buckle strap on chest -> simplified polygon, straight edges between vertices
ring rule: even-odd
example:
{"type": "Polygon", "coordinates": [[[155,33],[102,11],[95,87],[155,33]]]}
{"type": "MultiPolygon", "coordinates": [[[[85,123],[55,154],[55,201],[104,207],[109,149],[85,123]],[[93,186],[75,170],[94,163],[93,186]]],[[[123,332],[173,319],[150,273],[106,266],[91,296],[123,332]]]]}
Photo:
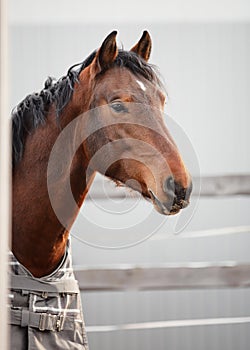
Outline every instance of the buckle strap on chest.
{"type": "Polygon", "coordinates": [[[41,331],[55,331],[70,330],[74,330],[74,317],[70,316],[60,315],[55,315],[47,313],[38,313],[32,312],[26,309],[19,310],[11,309],[10,324],[14,325],[18,325],[22,327],[30,327],[37,328],[41,331]]]}
{"type": "Polygon", "coordinates": [[[40,292],[47,292],[68,293],[79,293],[79,289],[78,282],[74,279],[67,279],[54,282],[47,282],[27,276],[14,275],[12,274],[10,278],[11,282],[11,284],[10,289],[21,290],[33,291],[40,292]]]}

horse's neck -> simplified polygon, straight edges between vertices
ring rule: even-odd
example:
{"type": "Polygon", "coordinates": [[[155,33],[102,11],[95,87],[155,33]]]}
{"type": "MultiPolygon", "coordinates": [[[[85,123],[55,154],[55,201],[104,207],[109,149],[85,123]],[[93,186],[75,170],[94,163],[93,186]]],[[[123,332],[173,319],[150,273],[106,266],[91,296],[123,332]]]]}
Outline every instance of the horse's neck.
{"type": "MultiPolygon", "coordinates": [[[[68,237],[70,227],[73,223],[79,211],[79,209],[87,193],[87,185],[85,175],[87,166],[82,149],[78,150],[75,155],[70,168],[70,180],[73,196],[75,200],[74,205],[69,205],[67,201],[67,194],[64,190],[67,179],[63,175],[53,186],[53,191],[56,195],[57,202],[53,208],[48,194],[47,181],[47,171],[50,154],[53,146],[60,132],[60,129],[50,115],[45,126],[36,130],[32,135],[29,135],[26,141],[24,155],[22,160],[18,165],[13,176],[13,233],[12,246],[14,254],[21,263],[34,275],[38,277],[46,275],[52,272],[59,264],[64,254],[68,237]],[[55,213],[58,210],[65,212],[66,229],[63,221],[59,219],[55,213]],[[54,207],[58,204],[58,208],[54,207]]],[[[64,145],[65,149],[69,145],[64,145]]],[[[71,119],[75,118],[72,114],[71,119]]]]}

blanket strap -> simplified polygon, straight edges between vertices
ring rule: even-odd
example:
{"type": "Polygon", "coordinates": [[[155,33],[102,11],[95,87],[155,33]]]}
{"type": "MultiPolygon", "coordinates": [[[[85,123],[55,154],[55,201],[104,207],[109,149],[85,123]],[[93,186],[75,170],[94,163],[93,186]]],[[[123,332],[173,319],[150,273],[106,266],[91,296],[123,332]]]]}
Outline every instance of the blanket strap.
{"type": "Polygon", "coordinates": [[[26,309],[11,309],[10,320],[10,324],[19,326],[24,327],[28,327],[26,326],[37,328],[41,331],[55,331],[70,330],[74,330],[74,324],[75,320],[73,316],[59,315],[55,315],[47,313],[37,313],[30,311],[26,309]]]}
{"type": "Polygon", "coordinates": [[[11,275],[10,278],[11,284],[10,288],[16,290],[34,291],[39,292],[48,292],[48,293],[52,292],[61,293],[79,293],[79,289],[78,282],[74,279],[68,279],[52,282],[46,282],[39,279],[34,278],[27,276],[11,275]]]}

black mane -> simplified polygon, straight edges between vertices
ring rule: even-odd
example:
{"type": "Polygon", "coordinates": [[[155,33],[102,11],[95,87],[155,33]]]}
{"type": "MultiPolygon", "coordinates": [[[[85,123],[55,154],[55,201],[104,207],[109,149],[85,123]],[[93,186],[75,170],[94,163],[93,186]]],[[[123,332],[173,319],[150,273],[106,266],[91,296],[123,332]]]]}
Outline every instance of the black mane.
{"type": "MultiPolygon", "coordinates": [[[[79,75],[81,71],[91,64],[96,54],[95,50],[83,63],[76,64],[69,68],[67,75],[56,81],[50,77],[45,81],[44,88],[38,93],[34,93],[29,95],[21,102],[17,106],[12,113],[12,164],[14,169],[18,162],[22,159],[26,137],[30,133],[41,125],[45,124],[48,112],[51,105],[54,104],[56,111],[56,117],[59,118],[62,111],[71,98],[75,84],[78,80],[79,75]]],[[[130,71],[136,75],[140,75],[150,81],[153,81],[160,85],[161,84],[154,67],[146,62],[133,52],[119,50],[118,55],[113,64],[115,66],[128,68],[130,71]]]]}

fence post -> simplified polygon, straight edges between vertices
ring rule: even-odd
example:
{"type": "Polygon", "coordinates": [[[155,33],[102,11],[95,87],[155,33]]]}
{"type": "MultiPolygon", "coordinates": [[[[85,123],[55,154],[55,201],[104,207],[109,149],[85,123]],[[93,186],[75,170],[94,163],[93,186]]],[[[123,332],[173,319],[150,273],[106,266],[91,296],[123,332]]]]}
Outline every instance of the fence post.
{"type": "Polygon", "coordinates": [[[10,125],[8,109],[8,86],[7,82],[8,78],[7,53],[8,22],[7,17],[7,0],[0,0],[0,333],[1,349],[8,349],[8,329],[7,298],[7,286],[8,282],[7,271],[7,255],[9,240],[10,218],[10,139],[10,125]]]}

